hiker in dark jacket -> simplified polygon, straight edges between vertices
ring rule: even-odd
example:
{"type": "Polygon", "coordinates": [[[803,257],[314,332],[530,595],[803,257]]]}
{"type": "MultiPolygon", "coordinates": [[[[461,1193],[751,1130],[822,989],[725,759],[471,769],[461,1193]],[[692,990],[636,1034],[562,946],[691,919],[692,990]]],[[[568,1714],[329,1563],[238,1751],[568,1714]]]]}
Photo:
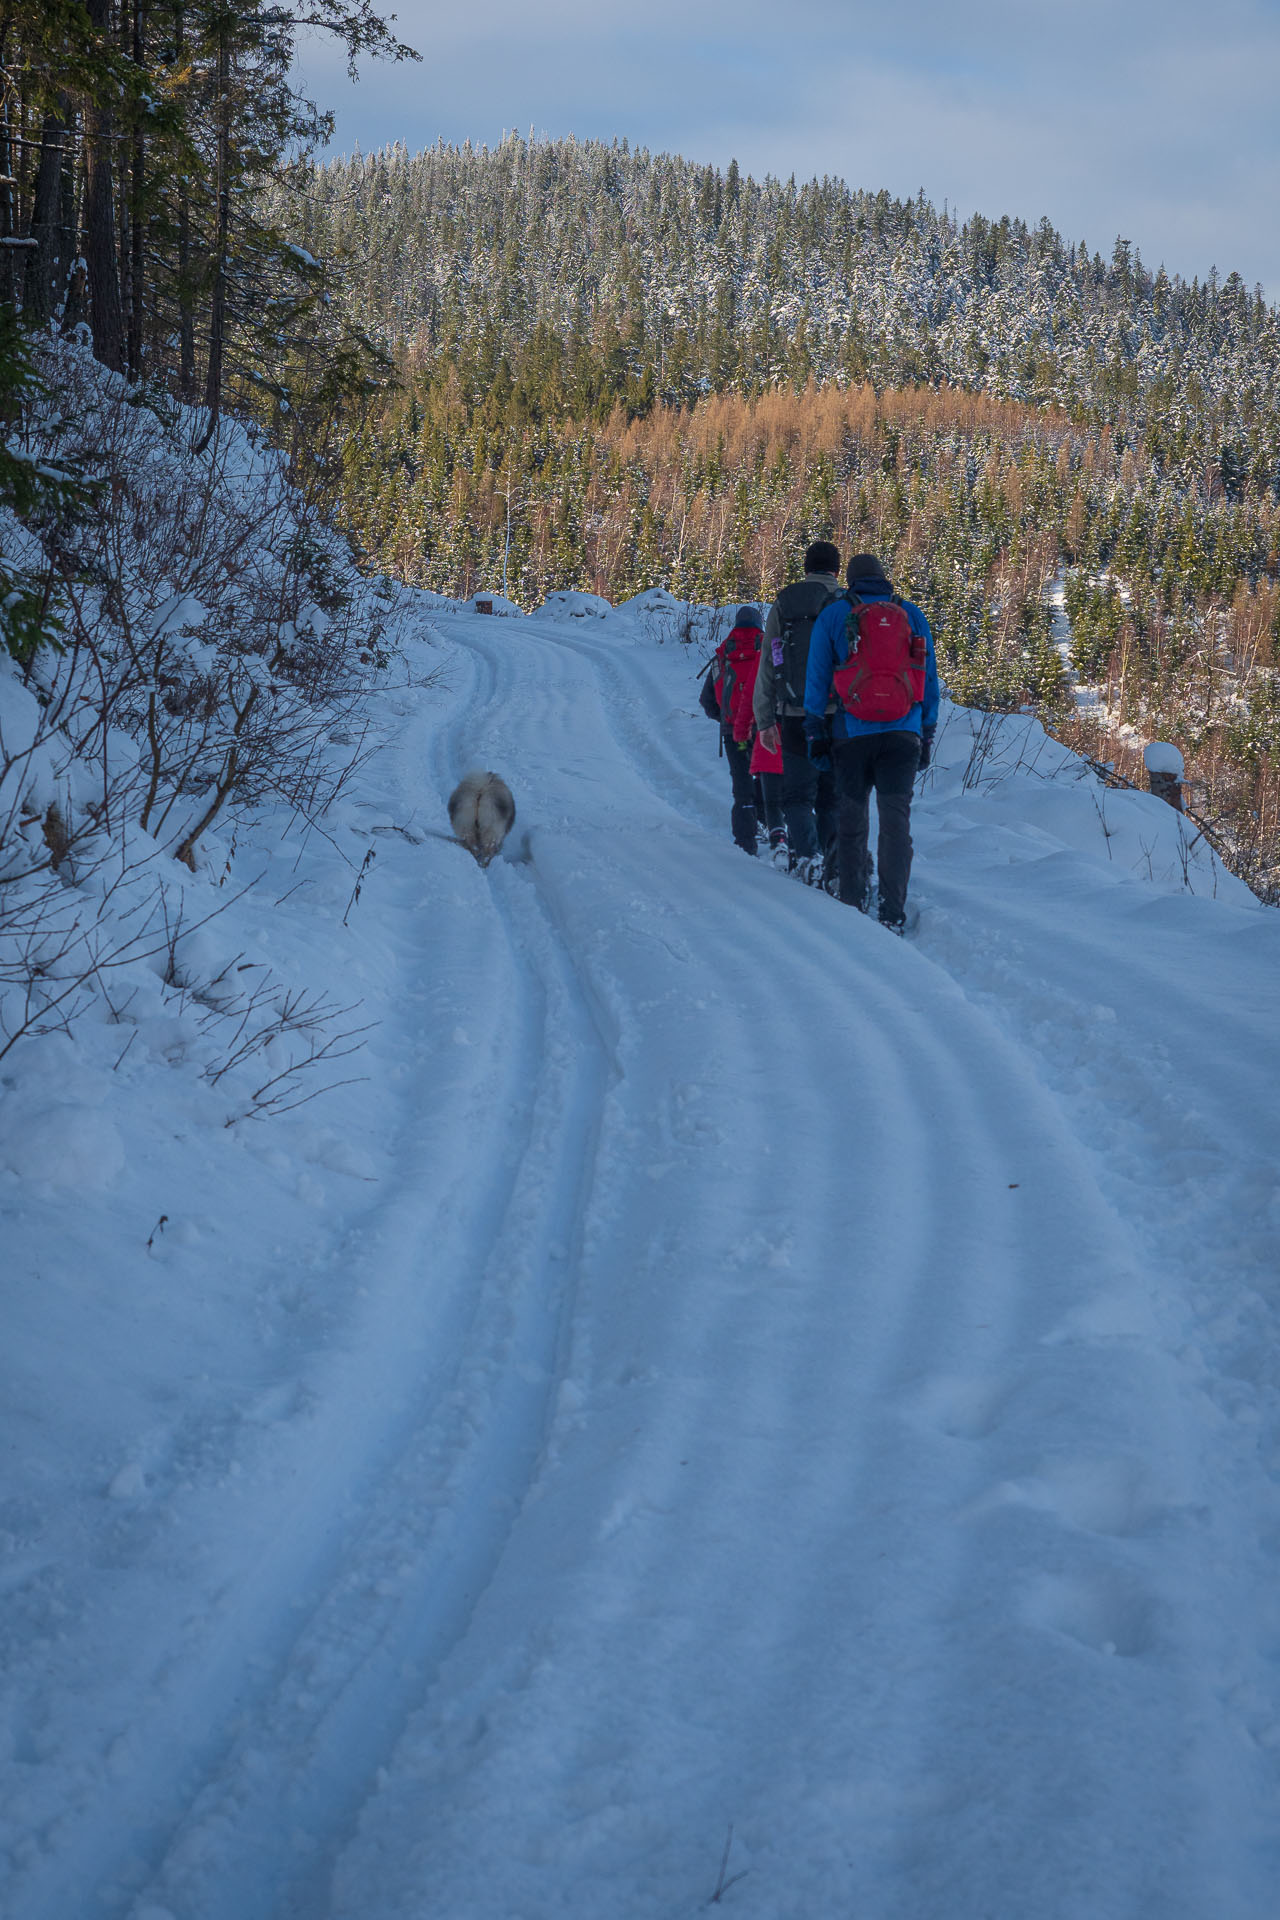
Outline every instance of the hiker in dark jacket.
{"type": "MultiPolygon", "coordinates": [[[[752,752],[755,739],[753,696],[763,637],[763,615],[757,605],[739,607],[733,628],[717,649],[699,697],[703,710],[720,722],[723,753],[728,760],[733,793],[731,829],[736,845],[754,855],[757,850],[756,782],[751,770],[752,752]]],[[[774,809],[772,789],[763,795],[767,827],[781,827],[781,815],[774,809]]]]}
{"type": "Polygon", "coordinates": [[[830,604],[815,621],[810,640],[805,697],[805,729],[814,755],[830,751],[835,773],[840,900],[870,911],[869,800],[874,788],[879,818],[877,857],[879,920],[898,934],[903,930],[912,854],[909,819],[915,774],[930,763],[940,698],[933,640],[927,619],[915,604],[897,599],[878,559],[865,554],[852,557],[847,568],[848,593],[830,604]],[[904,701],[918,682],[921,694],[898,719],[863,719],[841,701],[832,717],[829,707],[837,675],[850,659],[849,623],[861,603],[894,602],[903,609],[913,634],[924,641],[924,666],[903,694],[904,701]]]}
{"type": "Polygon", "coordinates": [[[812,542],[804,554],[804,580],[785,586],[770,609],[754,696],[754,716],[765,750],[781,750],[783,771],[781,802],[792,866],[806,882],[832,881],[836,858],[836,814],[834,780],[830,769],[820,769],[808,754],[804,717],[809,633],[812,621],[827,602],[841,593],[839,549],[827,541],[812,542]]]}

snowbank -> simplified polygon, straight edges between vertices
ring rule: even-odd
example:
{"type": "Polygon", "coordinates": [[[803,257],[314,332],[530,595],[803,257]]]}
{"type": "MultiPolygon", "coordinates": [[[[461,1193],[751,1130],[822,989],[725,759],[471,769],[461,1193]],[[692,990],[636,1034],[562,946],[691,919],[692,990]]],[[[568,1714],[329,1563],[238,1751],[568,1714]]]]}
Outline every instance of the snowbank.
{"type": "Polygon", "coordinates": [[[612,604],[602,596],[585,592],[565,590],[551,594],[537,611],[537,617],[544,618],[604,619],[613,612],[612,604]]]}
{"type": "Polygon", "coordinates": [[[484,611],[492,616],[524,618],[524,611],[520,606],[496,592],[480,590],[469,602],[461,603],[474,611],[484,611]]]}

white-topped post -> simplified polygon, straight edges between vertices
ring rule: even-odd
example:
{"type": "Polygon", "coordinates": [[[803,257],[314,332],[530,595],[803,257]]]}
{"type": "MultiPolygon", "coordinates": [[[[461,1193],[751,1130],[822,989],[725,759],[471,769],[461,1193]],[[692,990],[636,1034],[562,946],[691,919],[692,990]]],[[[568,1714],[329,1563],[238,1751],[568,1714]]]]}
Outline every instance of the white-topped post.
{"type": "Polygon", "coordinates": [[[1150,791],[1180,812],[1183,811],[1182,786],[1184,775],[1184,758],[1177,747],[1166,742],[1152,742],[1144,748],[1143,755],[1150,791]]]}

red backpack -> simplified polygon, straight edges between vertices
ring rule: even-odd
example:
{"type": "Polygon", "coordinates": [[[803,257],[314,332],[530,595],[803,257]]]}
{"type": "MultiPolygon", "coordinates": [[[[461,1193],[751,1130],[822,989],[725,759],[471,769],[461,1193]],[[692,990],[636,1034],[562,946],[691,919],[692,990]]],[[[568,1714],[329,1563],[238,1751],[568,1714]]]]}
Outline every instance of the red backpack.
{"type": "Polygon", "coordinates": [[[734,627],[722,646],[725,668],[717,690],[724,722],[735,740],[740,744],[748,739],[753,727],[752,701],[759,662],[762,633],[758,628],[734,627]]]}
{"type": "Polygon", "coordinates": [[[926,638],[915,631],[900,599],[862,601],[849,594],[850,610],[847,621],[848,656],[833,677],[837,693],[847,713],[864,721],[885,723],[905,719],[912,707],[924,699],[926,660],[926,638]]]}

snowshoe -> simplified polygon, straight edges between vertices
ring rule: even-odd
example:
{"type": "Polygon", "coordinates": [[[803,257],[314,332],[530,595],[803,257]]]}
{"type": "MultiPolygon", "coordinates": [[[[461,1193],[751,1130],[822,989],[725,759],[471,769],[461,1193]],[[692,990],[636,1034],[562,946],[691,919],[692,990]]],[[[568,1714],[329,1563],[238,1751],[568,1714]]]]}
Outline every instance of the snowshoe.
{"type": "Polygon", "coordinates": [[[908,932],[914,933],[918,928],[920,919],[919,907],[909,902],[902,917],[894,918],[886,915],[882,908],[878,914],[879,924],[891,933],[901,938],[908,932]]]}

